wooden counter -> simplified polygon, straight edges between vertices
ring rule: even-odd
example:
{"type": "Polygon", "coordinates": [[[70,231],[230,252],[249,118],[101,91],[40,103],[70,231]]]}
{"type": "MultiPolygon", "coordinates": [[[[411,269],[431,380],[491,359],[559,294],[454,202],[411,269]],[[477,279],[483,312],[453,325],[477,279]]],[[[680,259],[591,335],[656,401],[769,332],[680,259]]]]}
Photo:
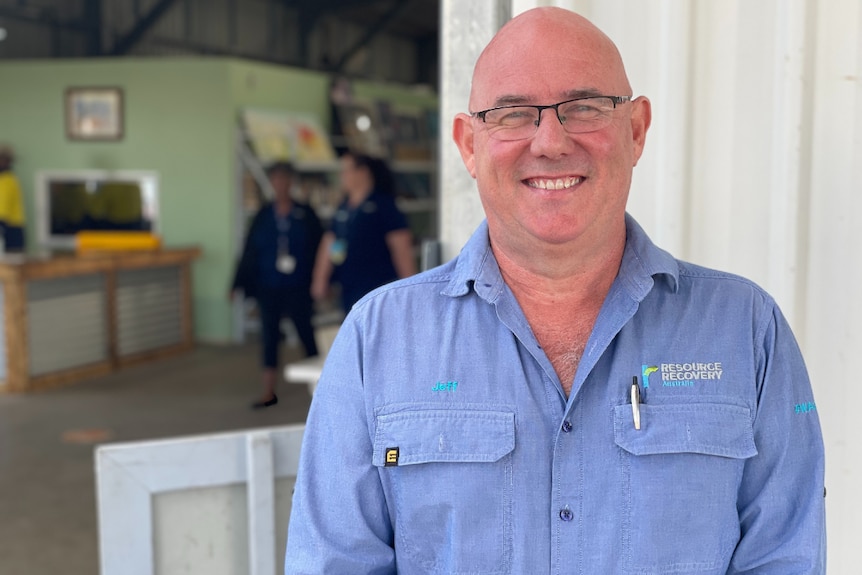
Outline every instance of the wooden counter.
{"type": "Polygon", "coordinates": [[[23,392],[46,388],[104,374],[134,363],[189,350],[193,345],[190,263],[201,254],[198,248],[135,252],[107,252],[77,256],[72,254],[38,258],[0,257],[0,320],[4,326],[0,333],[0,391],[23,392]]]}

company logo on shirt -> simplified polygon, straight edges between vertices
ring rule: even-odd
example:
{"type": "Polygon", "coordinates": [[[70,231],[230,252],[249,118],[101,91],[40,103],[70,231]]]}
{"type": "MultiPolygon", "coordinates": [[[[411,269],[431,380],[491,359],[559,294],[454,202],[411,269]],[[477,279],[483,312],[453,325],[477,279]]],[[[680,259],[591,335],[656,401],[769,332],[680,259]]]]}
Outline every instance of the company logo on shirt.
{"type": "Polygon", "coordinates": [[[659,370],[658,366],[653,366],[645,364],[642,367],[642,384],[644,389],[649,388],[649,375],[659,370]]]}
{"type": "Polygon", "coordinates": [[[646,364],[642,365],[642,380],[644,388],[648,388],[650,375],[659,372],[663,387],[694,387],[697,383],[707,380],[721,380],[723,369],[721,362],[692,362],[690,363],[662,363],[656,366],[646,364]]]}
{"type": "Polygon", "coordinates": [[[387,467],[394,466],[398,466],[398,462],[400,451],[399,447],[390,447],[385,450],[385,457],[384,466],[387,467]]]}
{"type": "Polygon", "coordinates": [[[803,414],[810,413],[816,411],[816,406],[814,402],[805,402],[796,404],[794,409],[796,414],[803,414]]]}

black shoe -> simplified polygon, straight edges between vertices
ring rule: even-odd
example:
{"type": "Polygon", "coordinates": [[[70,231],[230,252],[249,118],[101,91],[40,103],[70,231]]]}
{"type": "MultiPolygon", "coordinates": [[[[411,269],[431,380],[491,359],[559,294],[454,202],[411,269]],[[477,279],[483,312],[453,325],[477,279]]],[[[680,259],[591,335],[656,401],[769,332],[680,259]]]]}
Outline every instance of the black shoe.
{"type": "Polygon", "coordinates": [[[271,399],[263,401],[258,401],[254,402],[251,406],[252,409],[257,410],[276,405],[278,402],[277,396],[273,395],[271,399]]]}

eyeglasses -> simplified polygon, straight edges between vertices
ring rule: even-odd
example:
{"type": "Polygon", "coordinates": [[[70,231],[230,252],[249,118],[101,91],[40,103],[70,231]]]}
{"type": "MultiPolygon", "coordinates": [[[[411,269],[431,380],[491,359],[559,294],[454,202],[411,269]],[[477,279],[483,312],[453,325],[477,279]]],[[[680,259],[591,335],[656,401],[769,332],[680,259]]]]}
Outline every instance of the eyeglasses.
{"type": "Polygon", "coordinates": [[[480,119],[486,126],[489,134],[492,138],[503,141],[512,141],[530,138],[535,134],[541,121],[541,112],[546,109],[553,109],[565,131],[572,134],[587,133],[599,130],[609,125],[613,117],[613,112],[618,105],[631,101],[632,96],[592,96],[572,99],[548,106],[522,105],[512,105],[496,107],[469,114],[473,117],[480,119]]]}

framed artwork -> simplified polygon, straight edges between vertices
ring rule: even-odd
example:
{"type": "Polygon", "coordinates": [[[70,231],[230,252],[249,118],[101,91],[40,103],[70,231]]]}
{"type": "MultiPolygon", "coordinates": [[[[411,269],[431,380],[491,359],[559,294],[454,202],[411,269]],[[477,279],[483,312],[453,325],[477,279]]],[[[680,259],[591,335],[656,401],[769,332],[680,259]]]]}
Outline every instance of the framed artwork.
{"type": "Polygon", "coordinates": [[[241,116],[246,135],[254,152],[261,164],[266,165],[276,161],[294,162],[297,168],[301,170],[316,166],[324,166],[328,168],[337,168],[335,152],[325,131],[314,116],[277,110],[255,109],[242,110],[241,116]]]}
{"type": "Polygon", "coordinates": [[[122,139],[124,130],[123,121],[123,90],[116,87],[77,87],[67,89],[65,96],[65,116],[67,137],[72,140],[97,141],[109,141],[122,139]]]}

